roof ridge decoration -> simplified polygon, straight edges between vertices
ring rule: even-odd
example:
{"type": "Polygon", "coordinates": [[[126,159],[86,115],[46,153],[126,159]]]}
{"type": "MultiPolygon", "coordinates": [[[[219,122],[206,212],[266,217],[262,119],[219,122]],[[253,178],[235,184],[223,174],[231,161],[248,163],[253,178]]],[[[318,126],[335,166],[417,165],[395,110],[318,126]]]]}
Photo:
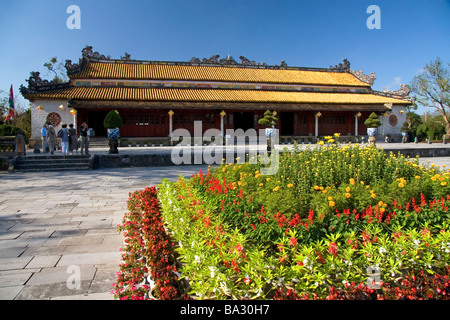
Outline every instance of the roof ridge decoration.
{"type": "Polygon", "coordinates": [[[30,78],[25,80],[28,82],[28,88],[22,85],[20,86],[19,90],[22,95],[43,91],[60,89],[64,89],[70,86],[70,82],[65,82],[61,83],[56,80],[49,81],[47,80],[43,80],[40,76],[40,72],[30,72],[30,78]]]}
{"type": "Polygon", "coordinates": [[[357,78],[363,82],[364,82],[372,86],[376,78],[376,74],[375,73],[371,73],[368,75],[366,75],[364,74],[362,69],[355,71],[351,69],[349,69],[349,72],[357,78]]]}
{"type": "Polygon", "coordinates": [[[362,69],[355,71],[350,68],[350,62],[346,59],[342,59],[343,62],[338,64],[334,66],[330,66],[328,70],[330,71],[337,72],[349,72],[361,81],[366,83],[372,86],[376,78],[376,77],[375,73],[371,73],[368,75],[364,74],[362,69]]]}
{"type": "MultiPolygon", "coordinates": [[[[66,60],[65,67],[67,71],[67,74],[70,75],[80,72],[85,62],[97,62],[103,60],[111,60],[111,58],[112,57],[99,54],[96,50],[94,53],[92,46],[86,46],[82,51],[82,58],[79,59],[79,63],[77,64],[72,64],[72,60],[66,60]]],[[[122,59],[123,60],[130,60],[130,55],[126,52],[125,55],[122,59]]]]}
{"type": "Polygon", "coordinates": [[[239,65],[256,66],[266,66],[266,63],[263,62],[257,63],[255,61],[251,61],[245,57],[243,56],[238,57],[241,61],[240,63],[236,62],[229,54],[226,58],[222,59],[220,59],[220,55],[216,55],[209,57],[211,58],[206,58],[200,59],[196,57],[191,58],[188,62],[189,64],[194,65],[204,64],[221,65],[236,65],[241,64],[239,65]]]}
{"type": "Polygon", "coordinates": [[[409,86],[404,84],[400,84],[400,89],[396,90],[390,90],[380,91],[372,90],[372,94],[373,93],[377,95],[388,97],[397,98],[405,100],[410,101],[413,103],[415,102],[415,97],[411,97],[409,96],[410,92],[410,90],[409,86]]]}
{"type": "Polygon", "coordinates": [[[348,72],[350,69],[350,62],[346,59],[342,59],[343,62],[338,64],[339,65],[331,66],[329,68],[330,71],[335,71],[348,72]]]}

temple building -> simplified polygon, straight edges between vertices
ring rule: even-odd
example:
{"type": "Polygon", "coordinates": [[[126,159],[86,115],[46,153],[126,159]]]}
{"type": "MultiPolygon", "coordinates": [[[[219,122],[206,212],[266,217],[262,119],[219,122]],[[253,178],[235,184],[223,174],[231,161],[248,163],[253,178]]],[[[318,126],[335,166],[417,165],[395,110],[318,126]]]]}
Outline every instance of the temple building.
{"type": "Polygon", "coordinates": [[[92,130],[91,136],[100,137],[106,136],[106,130],[103,126],[103,121],[108,111],[117,109],[124,123],[120,131],[122,139],[159,139],[166,144],[173,130],[183,127],[193,133],[194,121],[202,121],[203,131],[214,127],[224,133],[226,129],[263,129],[257,122],[266,110],[276,111],[279,122],[277,126],[281,137],[294,137],[311,140],[315,137],[340,133],[342,137],[366,136],[365,120],[371,112],[377,113],[382,124],[378,133],[383,136],[400,137],[402,124],[406,119],[406,107],[412,104],[405,86],[395,92],[378,92],[371,88],[376,75],[352,70],[348,61],[344,59],[341,64],[327,68],[288,67],[283,60],[279,66],[270,66],[240,57],[241,62],[237,62],[229,56],[223,59],[217,56],[206,59],[193,58],[187,62],[147,61],[130,60],[129,55],[115,60],[93,51],[91,46],[82,49],[82,57],[76,65],[67,59],[66,68],[69,79],[68,83],[55,83],[40,79],[39,72],[32,72],[27,87],[21,86],[22,95],[31,102],[32,120],[32,138],[39,139],[41,126],[48,120],[58,129],[62,123],[74,123],[77,127],[85,120],[92,130]]]}

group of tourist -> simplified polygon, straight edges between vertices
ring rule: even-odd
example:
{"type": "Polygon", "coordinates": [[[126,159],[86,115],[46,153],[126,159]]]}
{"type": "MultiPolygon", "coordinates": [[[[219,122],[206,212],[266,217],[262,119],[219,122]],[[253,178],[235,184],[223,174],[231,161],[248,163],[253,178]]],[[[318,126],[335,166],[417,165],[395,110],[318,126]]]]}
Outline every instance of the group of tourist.
{"type": "Polygon", "coordinates": [[[88,155],[89,154],[89,150],[88,146],[89,142],[88,133],[89,128],[85,121],[83,122],[79,129],[79,138],[76,130],[73,124],[69,124],[69,127],[67,124],[63,123],[60,130],[56,132],[53,125],[45,123],[41,130],[42,143],[43,153],[49,152],[53,155],[56,148],[58,137],[60,140],[62,153],[67,156],[69,153],[73,155],[74,151],[78,153],[78,148],[80,148],[80,153],[88,155]]]}

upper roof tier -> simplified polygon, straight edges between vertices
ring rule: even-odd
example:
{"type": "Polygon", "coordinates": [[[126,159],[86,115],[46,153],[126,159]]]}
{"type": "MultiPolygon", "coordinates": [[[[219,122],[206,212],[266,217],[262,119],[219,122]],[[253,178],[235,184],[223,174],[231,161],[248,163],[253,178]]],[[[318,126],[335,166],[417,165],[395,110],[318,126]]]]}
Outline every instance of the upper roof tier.
{"type": "Polygon", "coordinates": [[[92,62],[83,64],[81,71],[70,75],[70,79],[106,79],[141,80],[207,81],[251,83],[292,84],[329,85],[365,87],[370,87],[370,85],[360,80],[350,72],[340,72],[292,69],[272,69],[230,66],[206,66],[184,65],[141,63],[124,63],[124,61],[114,60],[116,61],[92,62]]]}

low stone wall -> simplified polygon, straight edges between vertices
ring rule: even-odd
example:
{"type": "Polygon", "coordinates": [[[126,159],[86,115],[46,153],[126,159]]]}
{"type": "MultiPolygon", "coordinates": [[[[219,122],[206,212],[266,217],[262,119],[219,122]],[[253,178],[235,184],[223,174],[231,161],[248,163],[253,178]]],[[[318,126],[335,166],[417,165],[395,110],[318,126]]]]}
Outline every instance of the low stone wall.
{"type": "MultiPolygon", "coordinates": [[[[178,164],[173,163],[171,153],[166,152],[164,153],[138,154],[116,154],[94,155],[92,160],[93,162],[93,169],[108,168],[133,167],[145,167],[168,166],[174,166],[178,164]]],[[[389,156],[391,152],[396,156],[399,152],[406,157],[415,158],[418,156],[422,158],[429,157],[441,157],[450,156],[450,147],[448,148],[423,148],[414,149],[416,148],[406,149],[385,149],[384,152],[389,156]]],[[[190,163],[179,164],[181,165],[199,164],[194,157],[196,156],[192,152],[190,163]]],[[[232,158],[234,159],[242,154],[236,152],[232,158]]],[[[201,164],[205,164],[203,160],[201,164]]]]}
{"type": "Polygon", "coordinates": [[[92,160],[93,162],[93,169],[106,168],[134,167],[143,167],[164,166],[168,166],[173,165],[170,154],[140,154],[136,155],[118,154],[109,154],[107,155],[94,155],[92,160]]]}
{"type": "Polygon", "coordinates": [[[450,147],[448,148],[420,148],[414,149],[416,148],[404,149],[386,149],[385,151],[389,156],[390,152],[391,152],[396,155],[400,152],[400,153],[406,157],[414,158],[418,156],[421,157],[443,157],[450,156],[450,147]]]}

